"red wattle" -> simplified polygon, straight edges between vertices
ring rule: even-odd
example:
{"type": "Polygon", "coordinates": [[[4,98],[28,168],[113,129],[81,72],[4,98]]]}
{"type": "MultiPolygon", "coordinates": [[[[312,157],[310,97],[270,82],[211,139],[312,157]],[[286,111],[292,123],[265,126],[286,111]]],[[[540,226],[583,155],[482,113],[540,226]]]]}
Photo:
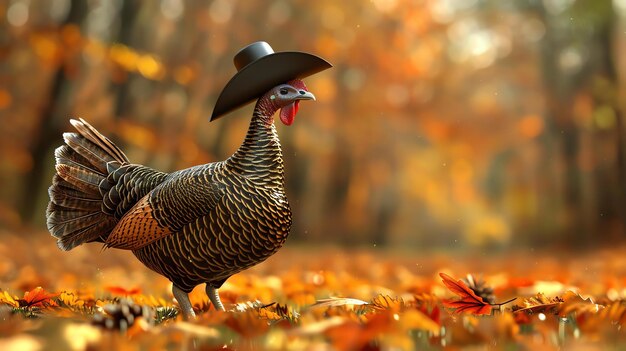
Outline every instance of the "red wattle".
{"type": "Polygon", "coordinates": [[[281,108],[280,113],[280,118],[283,124],[287,125],[288,126],[292,124],[297,113],[299,108],[299,100],[297,100],[292,103],[281,108]]]}

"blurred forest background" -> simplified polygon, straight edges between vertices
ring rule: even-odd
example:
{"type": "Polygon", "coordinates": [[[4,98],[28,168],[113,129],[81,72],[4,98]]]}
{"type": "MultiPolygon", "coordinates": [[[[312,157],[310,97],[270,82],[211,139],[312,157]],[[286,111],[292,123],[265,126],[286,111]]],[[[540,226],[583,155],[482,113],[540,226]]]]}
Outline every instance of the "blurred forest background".
{"type": "Polygon", "coordinates": [[[300,50],[318,54],[334,64],[334,68],[305,80],[319,101],[304,104],[291,128],[277,123],[286,159],[288,193],[295,219],[290,243],[334,243],[346,245],[467,248],[612,245],[626,237],[626,0],[374,0],[370,1],[300,0],[245,1],[119,0],[5,0],[0,2],[0,227],[5,233],[31,227],[44,232],[47,191],[53,171],[53,150],[62,142],[61,133],[70,130],[69,118],[83,117],[121,146],[132,161],[167,171],[227,158],[241,143],[252,112],[252,104],[210,124],[208,119],[219,92],[235,72],[231,59],[240,48],[255,40],[267,40],[276,51],[300,50]]]}

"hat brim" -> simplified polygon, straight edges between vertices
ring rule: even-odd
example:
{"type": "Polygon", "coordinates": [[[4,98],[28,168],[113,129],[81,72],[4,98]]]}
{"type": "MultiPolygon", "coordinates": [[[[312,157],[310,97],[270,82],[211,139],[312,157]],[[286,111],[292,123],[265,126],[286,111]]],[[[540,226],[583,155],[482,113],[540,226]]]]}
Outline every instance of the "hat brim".
{"type": "Polygon", "coordinates": [[[262,57],[246,66],[237,72],[226,85],[218,97],[210,120],[212,121],[258,98],[275,86],[293,79],[306,77],[332,67],[330,63],[317,56],[302,52],[277,52],[262,57]]]}

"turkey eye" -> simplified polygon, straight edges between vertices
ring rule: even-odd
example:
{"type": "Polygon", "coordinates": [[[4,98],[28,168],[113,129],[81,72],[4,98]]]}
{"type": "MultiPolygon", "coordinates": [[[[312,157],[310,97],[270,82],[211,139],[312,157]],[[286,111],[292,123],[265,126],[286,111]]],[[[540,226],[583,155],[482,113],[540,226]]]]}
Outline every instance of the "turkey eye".
{"type": "Polygon", "coordinates": [[[286,95],[288,92],[289,91],[285,88],[281,88],[279,92],[280,92],[281,95],[286,95]]]}

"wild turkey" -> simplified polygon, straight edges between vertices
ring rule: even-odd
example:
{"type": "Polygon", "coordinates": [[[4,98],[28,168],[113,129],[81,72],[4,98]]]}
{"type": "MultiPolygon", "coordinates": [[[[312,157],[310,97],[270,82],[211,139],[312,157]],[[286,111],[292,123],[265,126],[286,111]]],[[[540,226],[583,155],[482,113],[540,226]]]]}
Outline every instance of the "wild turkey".
{"type": "Polygon", "coordinates": [[[70,121],[78,133],[64,133],[65,144],[55,150],[56,170],[49,192],[50,200],[46,214],[48,228],[62,250],[69,250],[86,242],[103,242],[105,247],[132,250],[136,257],[149,268],[173,281],[172,291],[186,319],[195,315],[187,294],[197,285],[206,283],[206,292],[216,309],[225,310],[216,290],[232,275],[261,262],[276,252],[285,242],[291,227],[291,213],[284,189],[283,157],[273,118],[274,113],[280,109],[280,120],[288,126],[292,123],[300,100],[316,100],[300,79],[330,67],[326,61],[313,55],[299,52],[273,52],[267,43],[257,42],[241,50],[234,58],[238,72],[227,85],[218,99],[211,120],[215,119],[258,97],[247,134],[243,143],[233,155],[224,161],[201,165],[167,174],[141,165],[131,163],[120,149],[83,119],[70,121]]]}

